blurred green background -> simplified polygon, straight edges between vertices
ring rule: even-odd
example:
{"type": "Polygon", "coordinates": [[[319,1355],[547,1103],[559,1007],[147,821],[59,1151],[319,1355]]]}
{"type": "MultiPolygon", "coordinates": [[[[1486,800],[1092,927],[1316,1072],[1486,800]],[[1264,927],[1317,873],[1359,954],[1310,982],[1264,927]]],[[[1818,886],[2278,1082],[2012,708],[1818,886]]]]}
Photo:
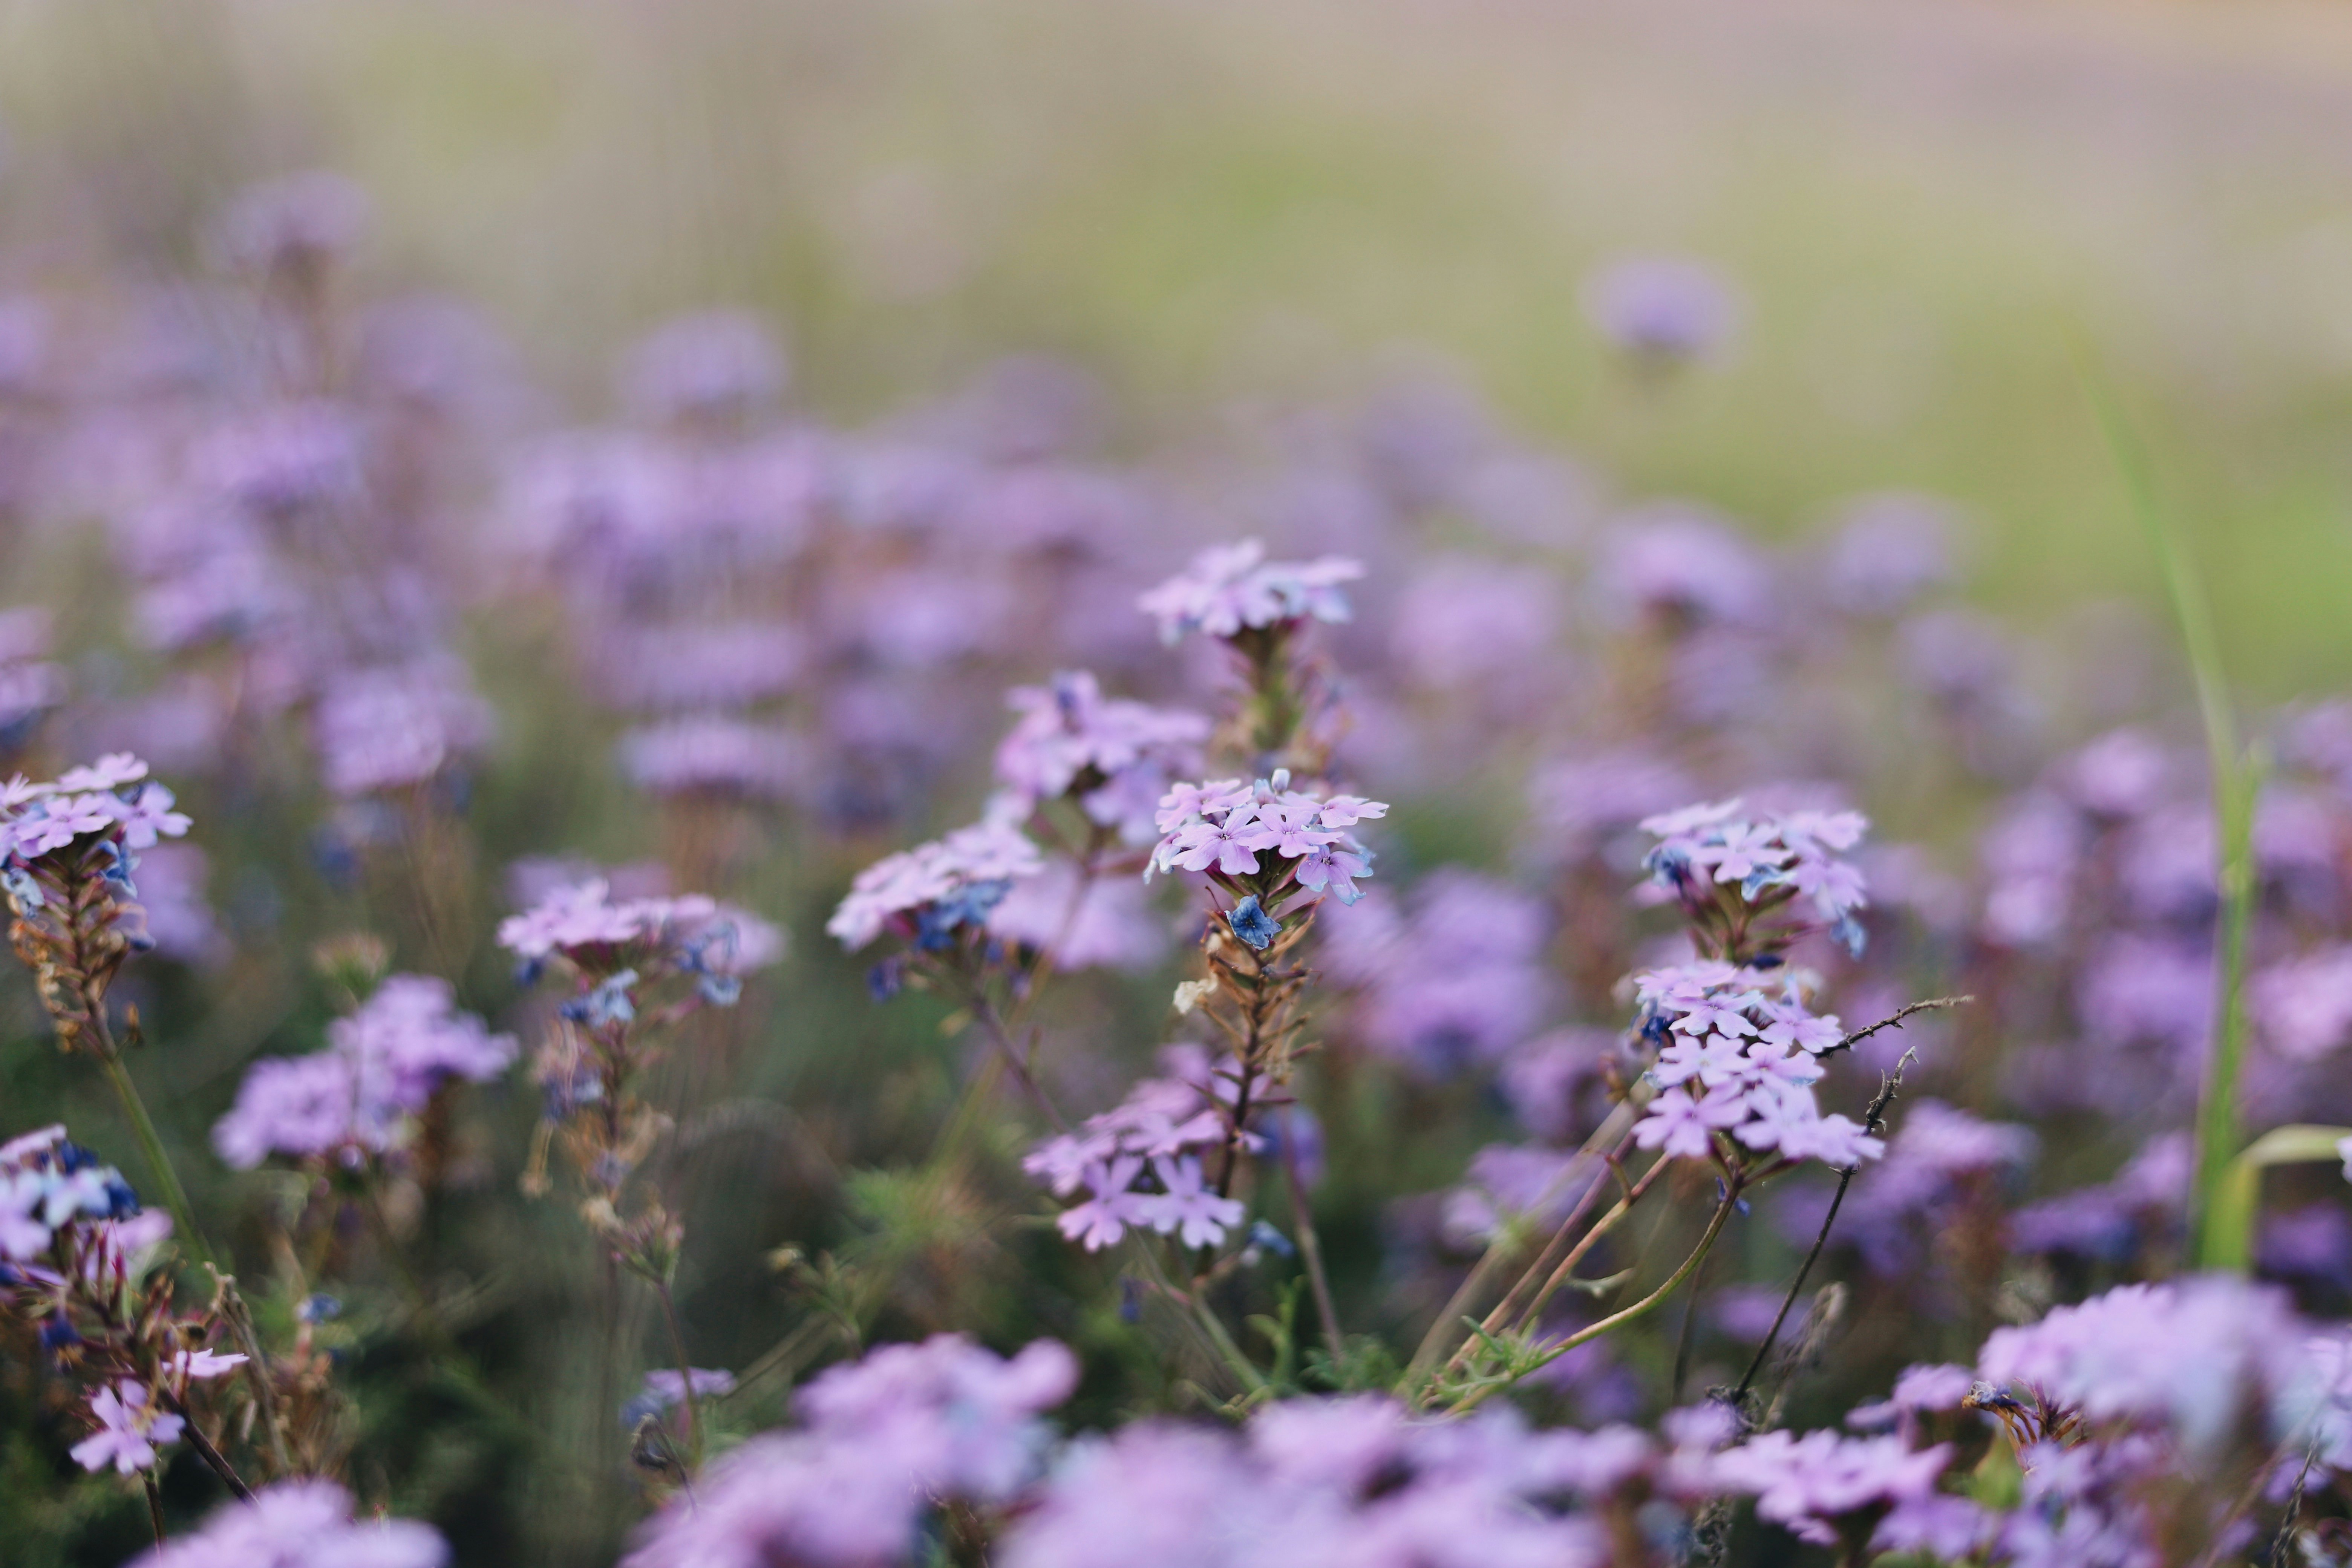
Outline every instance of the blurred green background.
{"type": "Polygon", "coordinates": [[[2339,6],[1635,0],[1104,4],[1097,0],[677,0],[671,4],[12,1],[0,5],[0,247],[54,283],[96,254],[184,247],[199,217],[254,174],[324,164],[357,176],[381,205],[374,268],[477,297],[518,337],[541,382],[596,410],[614,347],[673,309],[733,298],[787,323],[809,404],[841,418],[889,409],[1011,347],[1074,353],[1118,392],[1131,448],[1169,450],[1260,399],[1360,384],[1368,366],[1449,366],[1531,435],[1580,451],[1631,492],[1665,487],[1728,507],[1769,534],[1801,527],[1828,497],[1894,485],[1948,493],[1977,514],[1975,578],[1990,605],[2027,621],[2099,595],[2148,596],[2154,584],[2080,390],[2085,359],[2127,389],[2214,587],[2231,662],[2251,695],[2283,698],[2352,674],[2333,614],[2352,574],[2352,454],[2342,435],[2352,367],[2352,17],[2339,6]],[[1748,312],[1735,358],[1644,408],[1599,395],[1608,366],[1576,306],[1577,281],[1598,259],[1654,249],[1710,258],[1738,280],[1748,312]]]}

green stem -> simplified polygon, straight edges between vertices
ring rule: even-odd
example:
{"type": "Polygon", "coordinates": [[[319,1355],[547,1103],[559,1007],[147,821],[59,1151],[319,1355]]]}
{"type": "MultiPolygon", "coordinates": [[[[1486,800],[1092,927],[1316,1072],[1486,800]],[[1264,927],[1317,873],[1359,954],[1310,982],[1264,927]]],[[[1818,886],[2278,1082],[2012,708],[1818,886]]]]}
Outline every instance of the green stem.
{"type": "Polygon", "coordinates": [[[2243,992],[2246,946],[2255,889],[2252,843],[2253,806],[2259,784],[2259,765],[2250,764],[2234,777],[2216,784],[2217,816],[2221,818],[2221,857],[2213,1050],[2200,1097],[2196,1131],[2196,1173],[2190,1218],[2191,1256],[2201,1268],[2230,1268],[2214,1219],[2218,1198],[2243,1140],[2237,1090],[2244,1050],[2243,992]]]}
{"type": "MultiPolygon", "coordinates": [[[[1576,1348],[1641,1318],[1663,1303],[1694,1272],[1707,1255],[1738,1202],[1737,1189],[1727,1190],[1696,1247],[1683,1264],[1648,1297],[1552,1344],[1525,1370],[1533,1372],[1576,1348]]],[[[1493,1383],[1469,1392],[1454,1404],[1451,1412],[1458,1415],[1475,1408],[1504,1384],[1493,1383]]]]}
{"type": "Polygon", "coordinates": [[[179,1237],[197,1262],[209,1266],[216,1264],[216,1258],[196,1224],[190,1202],[174,1172],[157,1130],[119,1051],[110,1038],[101,1037],[96,1054],[131,1125],[153,1183],[172,1215],[179,1237]]]}
{"type": "Polygon", "coordinates": [[[193,1207],[163,1144],[162,1139],[104,1019],[101,1002],[91,1005],[97,1057],[132,1128],[153,1182],[173,1220],[175,1234],[194,1259],[209,1270],[222,1297],[223,1315],[247,1360],[246,1379],[257,1408],[271,1462],[279,1477],[292,1472],[283,1433],[268,1360],[233,1276],[223,1270],[210,1244],[196,1223],[193,1207]]]}
{"type": "Polygon", "coordinates": [[[2150,464],[2111,391],[2085,364],[2084,379],[2131,504],[2160,570],[2190,667],[2211,771],[2221,904],[2217,940],[2213,1040],[2195,1122],[2195,1173],[2189,1197],[2189,1254],[2200,1267],[2223,1266],[2210,1218],[2242,1137],[2237,1096],[2243,1056],[2242,990],[2245,944],[2254,890],[2251,827],[2263,769],[2260,754],[2241,750],[2210,605],[2158,495],[2150,464]]]}

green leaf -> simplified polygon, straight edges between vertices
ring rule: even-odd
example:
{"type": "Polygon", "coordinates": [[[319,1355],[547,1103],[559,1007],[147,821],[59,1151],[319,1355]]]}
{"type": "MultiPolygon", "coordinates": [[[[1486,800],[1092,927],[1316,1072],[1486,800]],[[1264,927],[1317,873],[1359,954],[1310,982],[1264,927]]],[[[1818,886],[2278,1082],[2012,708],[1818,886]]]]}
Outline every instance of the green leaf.
{"type": "Polygon", "coordinates": [[[2262,1171],[2278,1164],[2333,1162],[2342,1158],[2337,1144],[2352,1135],[2352,1128],[2293,1123],[2263,1134],[2230,1162],[2210,1196],[2200,1262],[2209,1268],[2243,1272],[2251,1267],[2253,1227],[2258,1209],[2262,1171]]]}

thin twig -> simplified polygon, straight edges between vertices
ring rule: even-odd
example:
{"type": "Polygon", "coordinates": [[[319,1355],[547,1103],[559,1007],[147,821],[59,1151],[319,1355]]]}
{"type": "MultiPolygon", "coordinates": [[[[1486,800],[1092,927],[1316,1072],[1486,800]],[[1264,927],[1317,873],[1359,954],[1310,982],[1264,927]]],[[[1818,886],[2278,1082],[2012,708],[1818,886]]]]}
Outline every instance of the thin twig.
{"type": "Polygon", "coordinates": [[[166,1544],[166,1532],[163,1510],[159,1484],[153,1468],[142,1471],[154,1542],[159,1550],[166,1544]]]}
{"type": "Polygon", "coordinates": [[[1886,1029],[1898,1027],[1911,1016],[1923,1012],[1954,1007],[1973,1003],[1976,999],[1971,994],[1918,1001],[1906,1005],[1889,1016],[1865,1027],[1845,1035],[1836,1044],[1823,1050],[1821,1055],[1827,1056],[1846,1050],[1886,1029]]]}
{"type": "MultiPolygon", "coordinates": [[[[1694,1250],[1667,1279],[1647,1297],[1549,1345],[1526,1371],[1538,1370],[1576,1348],[1647,1314],[1666,1300],[1704,1261],[1740,1197],[1738,1188],[1728,1187],[1694,1250]]],[[[1451,1408],[1454,1415],[1466,1414],[1504,1384],[1499,1380],[1469,1392],[1451,1408]]]]}
{"type": "MultiPolygon", "coordinates": [[[[1400,1385],[1401,1391],[1418,1388],[1435,1368],[1454,1332],[1493,1278],[1514,1253],[1511,1241],[1506,1233],[1497,1235],[1442,1309],[1423,1338],[1400,1385]]],[[[1633,1122],[1643,1100],[1640,1084],[1626,1100],[1615,1108],[1540,1197],[1537,1205],[1539,1210],[1566,1191],[1592,1158],[1613,1162],[1629,1144],[1633,1122]]],[[[1522,1277],[1519,1284],[1554,1265],[1556,1249],[1568,1246],[1567,1238],[1598,1196],[1603,1173],[1595,1172],[1541,1254],[1522,1277]]],[[[1508,1310],[1517,1285],[1496,1311],[1508,1310]]],[[[1491,1332],[1496,1321],[1491,1313],[1487,1321],[1491,1332]]]]}
{"type": "Polygon", "coordinates": [[[254,1495],[252,1490],[214,1444],[205,1435],[196,1422],[182,1406],[181,1413],[184,1421],[184,1433],[200,1458],[223,1481],[238,1500],[250,1502],[254,1495]]]}
{"type": "MultiPolygon", "coordinates": [[[[1813,1243],[1790,1286],[1770,1328],[1728,1401],[1735,1411],[1745,1411],[1745,1403],[1811,1271],[1824,1248],[1850,1184],[1859,1168],[1858,1164],[1842,1169],[1839,1183],[1813,1243]]],[[[1864,1113],[1864,1131],[1874,1136],[1884,1129],[1883,1115],[1902,1085],[1905,1071],[1916,1058],[1916,1047],[1906,1049],[1894,1072],[1883,1078],[1881,1089],[1864,1113]]],[[[1910,1005],[1885,1020],[1844,1037],[1834,1049],[1842,1049],[1882,1029],[1898,1025],[1908,1016],[1928,1008],[1955,1005],[1973,998],[1956,997],[1910,1005]]]]}
{"type": "MultiPolygon", "coordinates": [[[[680,1321],[675,1306],[673,1294],[667,1281],[656,1284],[656,1290],[680,1376],[687,1439],[698,1462],[703,1448],[702,1424],[699,1418],[699,1402],[694,1384],[693,1372],[680,1321]]],[[[682,1464],[681,1468],[691,1473],[692,1466],[682,1464]]]]}

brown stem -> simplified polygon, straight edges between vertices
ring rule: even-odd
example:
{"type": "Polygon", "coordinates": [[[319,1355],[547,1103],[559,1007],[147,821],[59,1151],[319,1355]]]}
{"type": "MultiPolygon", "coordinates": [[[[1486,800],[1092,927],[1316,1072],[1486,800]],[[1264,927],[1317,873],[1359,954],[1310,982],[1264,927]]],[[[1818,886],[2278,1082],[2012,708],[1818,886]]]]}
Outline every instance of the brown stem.
{"type": "Polygon", "coordinates": [[[184,1431],[191,1446],[203,1460],[223,1481],[239,1500],[252,1501],[253,1492],[229,1462],[204,1433],[183,1404],[178,1410],[185,1423],[184,1431]]]}
{"type": "MultiPolygon", "coordinates": [[[[1407,1390],[1419,1386],[1447,1350],[1451,1338],[1487,1286],[1513,1255],[1508,1237],[1498,1234],[1429,1327],[1400,1386],[1407,1390]]],[[[1592,1158],[1616,1159],[1627,1148],[1633,1122],[1648,1098],[1639,1084],[1587,1140],[1567,1169],[1539,1200],[1539,1207],[1568,1188],[1592,1158]]],[[[1526,1285],[1551,1266],[1599,1194],[1601,1172],[1595,1173],[1539,1257],[1529,1267],[1485,1325],[1494,1332],[1517,1307],[1513,1303],[1526,1285]]]]}
{"type": "MultiPolygon", "coordinates": [[[[1586,1326],[1547,1347],[1542,1354],[1526,1370],[1536,1371],[1574,1349],[1647,1314],[1667,1299],[1704,1261],[1738,1200],[1738,1187],[1727,1185],[1725,1194],[1696,1247],[1678,1268],[1650,1295],[1614,1314],[1586,1326]]],[[[1452,1414],[1462,1415],[1475,1408],[1504,1383],[1489,1383],[1464,1395],[1452,1408],[1452,1414]]]]}
{"type": "Polygon", "coordinates": [[[153,1539],[158,1550],[166,1545],[166,1531],[160,1489],[154,1469],[151,1468],[142,1472],[153,1539]]]}
{"type": "MultiPolygon", "coordinates": [[[[1734,1410],[1741,1410],[1814,1264],[1822,1252],[1847,1191],[1859,1165],[1843,1168],[1835,1193],[1814,1240],[1786,1295],[1772,1324],[1728,1402],[1734,1410]]],[[[1874,1135],[1884,1130],[1884,1114],[1902,1085],[1904,1072],[1916,1058],[1916,1047],[1906,1050],[1894,1073],[1884,1078],[1881,1088],[1864,1113],[1865,1131],[1874,1135]]],[[[1931,1007],[1951,1005],[1970,998],[1948,998],[1909,1005],[1889,1018],[1847,1037],[1838,1049],[1886,1027],[1897,1026],[1911,1014],[1931,1007]]]]}

